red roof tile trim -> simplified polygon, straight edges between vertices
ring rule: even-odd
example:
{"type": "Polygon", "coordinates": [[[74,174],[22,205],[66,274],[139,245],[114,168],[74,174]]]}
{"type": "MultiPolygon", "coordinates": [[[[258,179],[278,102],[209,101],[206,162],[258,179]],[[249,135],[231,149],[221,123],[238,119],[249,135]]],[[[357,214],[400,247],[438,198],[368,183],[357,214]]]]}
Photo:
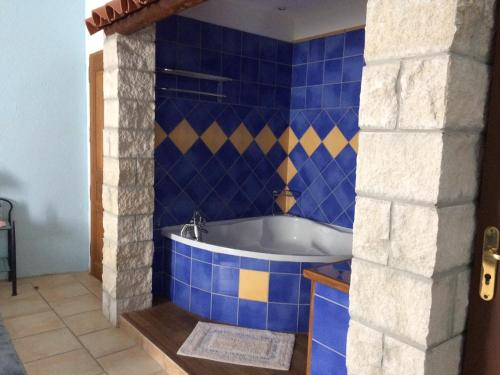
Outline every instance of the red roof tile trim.
{"type": "Polygon", "coordinates": [[[110,35],[116,32],[127,35],[139,30],[149,25],[180,11],[188,9],[206,0],[111,0],[103,6],[97,8],[92,11],[92,16],[85,20],[86,25],[88,30],[91,35],[103,29],[106,35],[110,35]]]}

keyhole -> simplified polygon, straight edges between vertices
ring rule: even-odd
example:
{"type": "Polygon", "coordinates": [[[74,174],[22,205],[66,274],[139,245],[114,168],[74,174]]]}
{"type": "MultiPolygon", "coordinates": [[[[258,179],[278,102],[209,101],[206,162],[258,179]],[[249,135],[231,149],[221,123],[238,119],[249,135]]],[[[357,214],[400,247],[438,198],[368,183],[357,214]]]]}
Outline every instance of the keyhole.
{"type": "Polygon", "coordinates": [[[491,276],[490,274],[485,274],[484,276],[485,280],[485,284],[488,285],[490,284],[491,276]]]}

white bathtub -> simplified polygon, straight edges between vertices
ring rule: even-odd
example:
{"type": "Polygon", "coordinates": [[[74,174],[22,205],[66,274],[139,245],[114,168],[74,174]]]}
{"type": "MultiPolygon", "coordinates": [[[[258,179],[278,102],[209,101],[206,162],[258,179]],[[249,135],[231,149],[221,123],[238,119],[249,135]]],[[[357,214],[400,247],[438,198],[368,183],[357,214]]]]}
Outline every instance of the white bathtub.
{"type": "Polygon", "coordinates": [[[350,258],[352,254],[352,230],[318,223],[307,219],[289,216],[267,216],[254,218],[222,221],[207,223],[208,233],[204,234],[201,242],[181,237],[180,233],[182,226],[174,226],[162,228],[162,234],[173,240],[187,245],[217,253],[267,260],[295,262],[333,262],[350,258]]]}

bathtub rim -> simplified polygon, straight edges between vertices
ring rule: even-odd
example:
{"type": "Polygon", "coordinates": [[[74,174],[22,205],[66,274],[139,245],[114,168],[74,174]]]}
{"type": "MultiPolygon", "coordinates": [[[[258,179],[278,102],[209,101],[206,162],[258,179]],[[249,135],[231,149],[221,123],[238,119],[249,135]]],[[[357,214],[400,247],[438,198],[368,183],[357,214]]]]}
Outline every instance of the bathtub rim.
{"type": "MultiPolygon", "coordinates": [[[[183,237],[173,232],[173,228],[181,228],[183,225],[175,225],[161,228],[161,235],[174,241],[182,243],[195,248],[205,250],[216,253],[263,260],[292,262],[309,263],[331,263],[351,259],[352,257],[352,248],[351,255],[293,255],[285,254],[263,253],[249,250],[239,249],[234,249],[227,247],[212,244],[183,237]]],[[[317,225],[328,227],[342,233],[352,233],[352,229],[338,226],[331,224],[320,223],[309,219],[297,217],[289,215],[275,215],[274,217],[287,217],[310,221],[317,225]]],[[[228,223],[234,223],[266,218],[272,215],[247,218],[223,220],[210,222],[207,224],[214,225],[228,223]]]]}

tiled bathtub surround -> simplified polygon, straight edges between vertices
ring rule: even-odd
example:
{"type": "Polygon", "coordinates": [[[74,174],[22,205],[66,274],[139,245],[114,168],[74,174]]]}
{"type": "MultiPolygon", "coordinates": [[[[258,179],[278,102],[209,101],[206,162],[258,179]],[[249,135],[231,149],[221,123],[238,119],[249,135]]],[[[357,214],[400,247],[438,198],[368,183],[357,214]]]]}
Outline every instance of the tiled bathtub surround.
{"type": "Polygon", "coordinates": [[[155,252],[153,286],[154,294],[168,297],[177,305],[200,316],[213,320],[245,327],[291,332],[304,332],[308,331],[310,294],[310,281],[302,276],[303,268],[315,266],[309,263],[268,261],[221,254],[191,247],[181,243],[164,238],[162,247],[155,252]]]}
{"type": "Polygon", "coordinates": [[[348,294],[329,287],[317,282],[315,286],[314,301],[314,314],[312,324],[312,328],[311,375],[330,374],[347,374],[346,363],[346,341],[349,322],[349,296],[348,294]]]}
{"type": "MultiPolygon", "coordinates": [[[[283,189],[288,182],[290,188],[303,193],[298,199],[279,199],[276,209],[325,222],[352,228],[354,198],[355,162],[357,146],[357,114],[363,30],[295,45],[181,17],[171,17],[157,24],[157,68],[176,68],[231,77],[233,81],[223,83],[219,88],[227,97],[220,103],[209,97],[189,94],[157,91],[156,101],[155,204],[155,227],[185,223],[196,208],[209,220],[240,218],[270,214],[273,206],[272,191],[283,189]],[[321,93],[324,103],[309,100],[308,109],[289,102],[301,90],[321,93]],[[303,84],[292,71],[292,61],[297,71],[305,68],[306,80],[303,84]],[[340,77],[338,83],[332,76],[336,74],[340,77]],[[337,48],[332,49],[332,40],[336,42],[337,48]]],[[[217,83],[172,76],[158,73],[156,86],[217,92],[217,83]]]]}

